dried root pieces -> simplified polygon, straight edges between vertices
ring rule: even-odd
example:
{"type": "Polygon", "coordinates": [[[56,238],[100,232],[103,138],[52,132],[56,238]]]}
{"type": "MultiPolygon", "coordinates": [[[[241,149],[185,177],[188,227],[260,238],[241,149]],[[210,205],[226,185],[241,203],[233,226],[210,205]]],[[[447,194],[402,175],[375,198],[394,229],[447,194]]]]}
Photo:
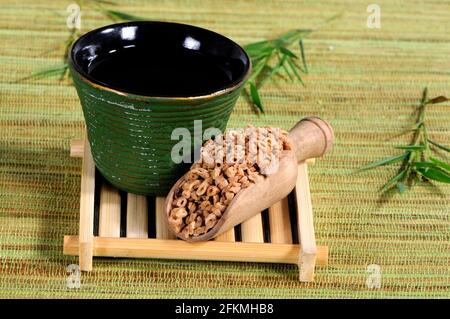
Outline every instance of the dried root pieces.
{"type": "Polygon", "coordinates": [[[260,128],[249,127],[245,129],[228,130],[222,135],[216,136],[214,140],[208,140],[202,147],[200,160],[192,165],[189,172],[185,174],[184,179],[174,194],[168,220],[171,227],[175,232],[185,238],[201,236],[206,233],[217,224],[226,209],[238,192],[263,179],[267,175],[275,172],[283,150],[290,150],[291,147],[287,139],[287,132],[272,127],[260,128]]]}

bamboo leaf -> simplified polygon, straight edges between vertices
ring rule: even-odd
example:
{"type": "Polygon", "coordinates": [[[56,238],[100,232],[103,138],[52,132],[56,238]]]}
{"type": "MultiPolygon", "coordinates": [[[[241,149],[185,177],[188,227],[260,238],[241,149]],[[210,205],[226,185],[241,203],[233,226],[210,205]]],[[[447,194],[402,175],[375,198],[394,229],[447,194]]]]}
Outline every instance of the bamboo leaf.
{"type": "Polygon", "coordinates": [[[284,55],[283,53],[282,57],[279,62],[278,65],[279,68],[283,68],[283,69],[288,76],[291,81],[295,80],[294,79],[289,71],[286,66],[286,60],[288,59],[287,55],[284,55]]]}
{"type": "Polygon", "coordinates": [[[424,145],[410,145],[408,146],[397,146],[394,148],[398,149],[410,151],[418,151],[426,149],[424,145]]]}
{"type": "Polygon", "coordinates": [[[71,76],[70,72],[69,74],[69,69],[68,67],[66,68],[61,72],[59,77],[59,81],[62,81],[67,75],[71,76]]]}
{"type": "Polygon", "coordinates": [[[443,96],[440,96],[436,97],[432,99],[426,101],[426,104],[436,104],[445,102],[450,101],[447,97],[443,96]]]}
{"type": "Polygon", "coordinates": [[[288,76],[290,81],[294,81],[294,79],[289,70],[286,66],[287,65],[283,64],[282,67],[285,72],[288,76]]]}
{"type": "Polygon", "coordinates": [[[254,83],[251,82],[249,83],[250,87],[250,92],[252,100],[253,103],[258,107],[260,111],[264,113],[264,110],[259,93],[254,83]]]}
{"type": "Polygon", "coordinates": [[[306,59],[304,46],[303,39],[300,39],[299,42],[300,51],[302,63],[303,63],[304,70],[302,71],[305,73],[309,73],[307,64],[306,59]]]}
{"type": "MultiPolygon", "coordinates": [[[[284,76],[284,72],[280,72],[281,68],[285,71],[287,76],[293,81],[296,76],[303,85],[304,84],[299,72],[304,72],[302,68],[296,65],[295,62],[298,58],[297,56],[289,47],[313,31],[309,30],[298,29],[287,32],[275,39],[269,40],[265,40],[245,45],[244,48],[252,62],[253,68],[252,73],[247,81],[249,83],[250,95],[252,101],[259,109],[263,111],[262,101],[259,95],[258,91],[267,80],[271,79],[274,75],[284,76]],[[271,63],[274,56],[278,56],[278,63],[272,68],[271,63]]],[[[304,66],[306,62],[304,49],[302,46],[303,52],[301,52],[304,66]]]]}
{"type": "Polygon", "coordinates": [[[445,151],[450,152],[450,148],[441,144],[438,143],[430,139],[427,139],[428,142],[437,147],[445,151]]]}
{"type": "Polygon", "coordinates": [[[371,169],[382,166],[399,162],[407,158],[408,154],[409,153],[405,153],[397,156],[389,157],[388,157],[378,161],[374,162],[371,163],[360,168],[359,171],[362,171],[371,169]]]}
{"type": "Polygon", "coordinates": [[[281,35],[278,39],[274,40],[275,44],[281,46],[291,43],[292,39],[293,38],[297,37],[301,34],[300,30],[291,30],[281,35]]]}
{"type": "Polygon", "coordinates": [[[428,93],[428,89],[426,86],[423,91],[422,97],[421,104],[422,105],[426,104],[428,93]]]}
{"type": "Polygon", "coordinates": [[[261,40],[263,41],[260,41],[248,44],[243,46],[245,50],[259,50],[266,47],[269,43],[269,41],[265,40],[261,40]]]}
{"type": "Polygon", "coordinates": [[[435,167],[436,165],[432,162],[414,162],[413,165],[414,167],[419,168],[424,168],[435,167]]]}
{"type": "Polygon", "coordinates": [[[399,173],[385,184],[382,189],[384,191],[395,185],[401,193],[408,189],[406,182],[412,186],[415,181],[430,180],[446,183],[450,183],[450,164],[430,156],[428,158],[427,153],[431,145],[435,146],[447,152],[450,152],[450,148],[440,144],[428,138],[427,129],[425,122],[425,112],[427,104],[434,104],[449,101],[449,99],[443,96],[439,96],[428,100],[428,90],[426,86],[423,91],[420,105],[418,109],[417,121],[413,127],[398,135],[399,136],[407,132],[414,131],[412,143],[410,145],[394,147],[407,152],[399,156],[396,156],[383,159],[377,162],[371,163],[361,168],[360,170],[365,170],[380,166],[398,162],[403,160],[403,164],[399,173]]]}
{"type": "Polygon", "coordinates": [[[446,170],[450,172],[450,164],[439,160],[433,157],[430,157],[430,161],[431,161],[435,164],[442,169],[446,170]]]}
{"type": "Polygon", "coordinates": [[[269,56],[268,56],[254,64],[254,68],[250,77],[248,80],[249,83],[254,82],[256,81],[259,76],[268,64],[267,64],[273,53],[269,56]]]}
{"type": "Polygon", "coordinates": [[[273,50],[273,48],[270,44],[269,41],[260,41],[258,42],[252,43],[244,46],[244,49],[247,53],[251,59],[255,59],[259,57],[265,56],[273,50]]]}
{"type": "Polygon", "coordinates": [[[297,58],[297,56],[290,50],[285,47],[281,46],[280,45],[279,49],[281,53],[289,57],[293,58],[297,58]]]}
{"type": "Polygon", "coordinates": [[[277,39],[273,41],[276,45],[283,46],[289,45],[302,38],[312,32],[312,30],[308,29],[298,29],[296,30],[288,31],[277,39]]]}
{"type": "Polygon", "coordinates": [[[386,191],[395,185],[406,176],[407,170],[408,169],[403,169],[403,170],[387,182],[380,190],[381,192],[385,192],[386,191]]]}
{"type": "Polygon", "coordinates": [[[291,69],[295,75],[298,80],[300,81],[303,86],[305,86],[305,85],[299,73],[298,72],[296,67],[290,58],[288,58],[287,61],[291,69]]]}
{"type": "Polygon", "coordinates": [[[386,139],[386,140],[390,140],[401,136],[411,132],[416,131],[423,125],[423,122],[419,122],[417,123],[416,123],[409,128],[406,129],[397,134],[393,135],[393,136],[386,139]]]}
{"type": "MultiPolygon", "coordinates": [[[[270,79],[277,74],[281,76],[279,73],[282,68],[285,69],[284,63],[286,58],[287,57],[283,55],[280,59],[279,57],[279,61],[275,67],[273,67],[273,68],[267,65],[265,67],[269,72],[268,71],[266,75],[259,83],[259,87],[262,87],[265,83],[266,81],[270,79]]],[[[289,73],[288,76],[292,79],[291,75],[289,73]]]]}
{"type": "Polygon", "coordinates": [[[65,63],[63,64],[47,68],[36,72],[26,77],[20,79],[16,81],[16,83],[24,81],[30,79],[38,79],[47,78],[64,75],[68,69],[68,65],[69,64],[65,63]]]}
{"type": "Polygon", "coordinates": [[[428,168],[419,168],[417,171],[422,175],[428,179],[446,183],[450,183],[450,175],[446,172],[435,167],[432,167],[428,168]]]}

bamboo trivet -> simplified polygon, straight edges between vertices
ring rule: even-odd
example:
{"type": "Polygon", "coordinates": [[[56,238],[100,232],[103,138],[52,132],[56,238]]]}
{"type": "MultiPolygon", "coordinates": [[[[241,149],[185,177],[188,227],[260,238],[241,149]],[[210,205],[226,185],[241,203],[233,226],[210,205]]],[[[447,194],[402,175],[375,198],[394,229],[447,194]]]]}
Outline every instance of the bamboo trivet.
{"type": "Polygon", "coordinates": [[[89,145],[85,140],[74,140],[71,144],[70,156],[83,158],[80,203],[80,236],[64,236],[64,255],[79,255],[80,270],[91,271],[93,256],[104,257],[125,257],[225,261],[283,263],[295,264],[299,265],[300,281],[307,282],[313,281],[315,266],[328,264],[328,246],[316,246],[307,168],[307,164],[314,164],[314,159],[299,164],[297,184],[290,196],[275,204],[265,212],[250,219],[231,230],[220,235],[213,241],[194,243],[188,243],[177,239],[167,228],[164,211],[164,198],[160,197],[155,198],[121,192],[109,184],[96,172],[89,145]]]}

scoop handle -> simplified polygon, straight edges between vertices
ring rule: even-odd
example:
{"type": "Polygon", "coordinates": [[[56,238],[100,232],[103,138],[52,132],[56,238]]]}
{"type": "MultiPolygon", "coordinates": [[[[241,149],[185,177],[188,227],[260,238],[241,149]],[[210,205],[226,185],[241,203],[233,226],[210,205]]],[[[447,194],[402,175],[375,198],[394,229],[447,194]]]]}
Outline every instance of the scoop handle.
{"type": "Polygon", "coordinates": [[[330,124],[323,120],[317,117],[307,117],[300,120],[290,131],[288,136],[291,139],[298,162],[301,162],[309,158],[320,157],[330,150],[333,144],[334,138],[333,130],[330,124]]]}

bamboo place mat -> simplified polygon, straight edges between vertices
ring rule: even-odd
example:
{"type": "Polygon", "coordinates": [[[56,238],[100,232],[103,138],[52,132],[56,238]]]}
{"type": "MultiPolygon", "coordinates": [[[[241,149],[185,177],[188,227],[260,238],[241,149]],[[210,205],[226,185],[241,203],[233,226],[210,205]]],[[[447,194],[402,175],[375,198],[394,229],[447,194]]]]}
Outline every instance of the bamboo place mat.
{"type": "MultiPolygon", "coordinates": [[[[305,77],[306,89],[298,83],[287,83],[280,79],[268,84],[261,92],[267,108],[267,115],[257,116],[243,97],[239,100],[228,127],[268,124],[288,128],[305,115],[318,115],[331,122],[335,129],[336,141],[334,150],[310,169],[310,179],[318,244],[330,246],[329,266],[316,269],[316,282],[308,284],[298,282],[298,268],[292,265],[95,258],[93,273],[83,273],[81,289],[69,289],[66,284],[68,264],[77,263],[77,258],[62,255],[63,234],[77,234],[81,160],[69,158],[69,140],[82,137],[83,117],[74,87],[53,78],[15,83],[18,78],[59,62],[61,50],[55,47],[68,36],[66,21],[68,1],[2,0],[0,6],[0,169],[0,297],[57,297],[99,298],[126,297],[167,298],[216,297],[295,298],[450,297],[450,187],[440,185],[441,194],[431,187],[420,186],[403,195],[396,195],[388,200],[379,197],[377,190],[395,171],[394,166],[358,174],[352,173],[361,165],[392,153],[392,147],[403,140],[385,140],[414,121],[413,112],[420,99],[423,86],[430,86],[430,96],[450,93],[450,3],[442,1],[377,1],[381,9],[381,29],[367,29],[367,7],[373,1],[254,1],[123,1],[117,9],[151,19],[189,23],[215,30],[243,44],[263,39],[296,28],[314,28],[337,13],[343,15],[309,36],[305,42],[311,73],[305,77]],[[370,263],[381,266],[381,289],[369,289],[366,284],[370,263]]],[[[427,109],[431,136],[443,143],[450,144],[450,104],[440,104],[427,109]]],[[[84,32],[111,22],[93,11],[85,11],[81,19],[84,32]]]]}

